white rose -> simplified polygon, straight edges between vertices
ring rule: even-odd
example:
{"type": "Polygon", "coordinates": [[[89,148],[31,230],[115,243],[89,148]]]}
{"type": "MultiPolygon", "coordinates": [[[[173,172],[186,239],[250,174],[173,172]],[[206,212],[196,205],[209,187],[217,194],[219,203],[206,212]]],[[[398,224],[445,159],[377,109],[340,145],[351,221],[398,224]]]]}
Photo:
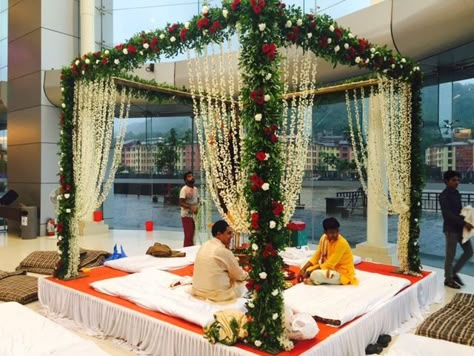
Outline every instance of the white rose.
{"type": "Polygon", "coordinates": [[[265,272],[260,272],[259,275],[260,279],[262,279],[262,280],[267,278],[267,273],[265,272]]]}
{"type": "Polygon", "coordinates": [[[366,65],[367,64],[371,61],[370,60],[368,57],[365,61],[366,65]]]}
{"type": "Polygon", "coordinates": [[[265,30],[266,26],[266,24],[264,23],[260,23],[258,26],[259,30],[262,32],[265,30]]]}
{"type": "Polygon", "coordinates": [[[184,25],[185,29],[189,29],[190,25],[190,24],[189,20],[187,23],[186,21],[184,25]]]}
{"type": "Polygon", "coordinates": [[[266,102],[270,101],[271,98],[269,94],[265,94],[267,95],[264,95],[264,101],[266,102]]]}
{"type": "Polygon", "coordinates": [[[383,73],[387,73],[388,71],[389,70],[385,69],[384,68],[383,73]]]}
{"type": "Polygon", "coordinates": [[[95,63],[98,64],[99,64],[100,61],[97,59],[95,63]]]}
{"type": "Polygon", "coordinates": [[[356,64],[357,63],[360,63],[361,59],[358,55],[355,59],[356,64]]]}
{"type": "Polygon", "coordinates": [[[375,53],[376,49],[373,47],[371,47],[370,50],[371,53],[375,53]]]}
{"type": "Polygon", "coordinates": [[[269,227],[270,229],[274,229],[276,226],[276,222],[272,220],[269,222],[269,227]]]}
{"type": "Polygon", "coordinates": [[[142,55],[144,54],[143,51],[139,51],[139,54],[142,55]]]}
{"type": "Polygon", "coordinates": [[[415,66],[413,70],[415,71],[419,71],[420,69],[419,65],[418,67],[417,65],[416,68],[415,66]]]}
{"type": "Polygon", "coordinates": [[[208,31],[207,29],[204,29],[203,32],[204,35],[207,35],[208,31]]]}
{"type": "Polygon", "coordinates": [[[58,195],[56,199],[59,201],[63,198],[62,197],[61,195],[58,195]]]}
{"type": "Polygon", "coordinates": [[[271,79],[272,75],[271,73],[267,73],[265,77],[266,81],[267,80],[271,79]]]}
{"type": "Polygon", "coordinates": [[[349,33],[348,36],[350,38],[354,38],[354,35],[351,33],[349,33]]]}
{"type": "Polygon", "coordinates": [[[263,160],[267,161],[269,158],[269,153],[265,153],[265,159],[263,160]]]}
{"type": "Polygon", "coordinates": [[[59,170],[62,172],[63,170],[63,168],[61,166],[59,170]]]}
{"type": "Polygon", "coordinates": [[[86,64],[90,64],[90,59],[87,58],[85,61],[86,64]]]}
{"type": "Polygon", "coordinates": [[[144,49],[148,49],[149,48],[149,44],[148,43],[144,43],[143,46],[144,49]]]}
{"type": "Polygon", "coordinates": [[[395,64],[392,64],[391,67],[393,70],[395,68],[395,64]]]}
{"type": "Polygon", "coordinates": [[[80,61],[78,60],[76,60],[75,63],[76,66],[80,64],[80,61]]]}
{"type": "Polygon", "coordinates": [[[69,195],[71,194],[67,193],[65,195],[64,193],[64,198],[67,199],[71,196],[69,195]]]}
{"type": "Polygon", "coordinates": [[[255,251],[259,250],[258,249],[258,245],[254,243],[252,245],[252,249],[255,251]]]}
{"type": "Polygon", "coordinates": [[[345,49],[348,49],[349,48],[349,44],[347,43],[345,43],[344,46],[345,49]]]}
{"type": "Polygon", "coordinates": [[[370,56],[370,58],[374,58],[374,54],[372,53],[370,56]]]}
{"type": "Polygon", "coordinates": [[[406,59],[404,58],[402,58],[401,61],[401,63],[406,63],[406,59]]]}
{"type": "Polygon", "coordinates": [[[84,69],[83,71],[82,69],[81,74],[84,75],[85,73],[84,69]]]}
{"type": "Polygon", "coordinates": [[[104,54],[107,55],[111,52],[109,50],[105,50],[104,54]]]}
{"type": "Polygon", "coordinates": [[[122,50],[123,54],[127,55],[128,54],[128,50],[129,49],[125,48],[122,50]]]}
{"type": "Polygon", "coordinates": [[[61,87],[61,92],[64,92],[65,88],[64,90],[64,87],[61,87]]]}
{"type": "Polygon", "coordinates": [[[160,39],[164,39],[165,37],[165,36],[162,32],[159,36],[160,39]]]}
{"type": "Polygon", "coordinates": [[[64,103],[61,104],[62,108],[66,108],[66,104],[64,103]]]}
{"type": "Polygon", "coordinates": [[[57,237],[59,241],[60,241],[64,238],[60,235],[57,237]]]}
{"type": "Polygon", "coordinates": [[[222,12],[224,18],[227,18],[228,14],[228,10],[226,9],[225,8],[222,12]]]}
{"type": "Polygon", "coordinates": [[[269,183],[263,183],[261,187],[263,191],[264,190],[265,191],[269,190],[269,183]]]}
{"type": "Polygon", "coordinates": [[[253,308],[256,306],[251,302],[249,302],[248,305],[249,308],[253,308]]]}
{"type": "MultiPolygon", "coordinates": [[[[63,135],[63,130],[60,130],[60,135],[63,135]]],[[[59,161],[58,164],[60,163],[59,161]]]]}
{"type": "Polygon", "coordinates": [[[307,33],[307,35],[308,39],[312,38],[313,34],[311,33],[307,33]]]}
{"type": "Polygon", "coordinates": [[[278,319],[278,313],[274,313],[272,316],[273,321],[274,320],[278,319]]]}
{"type": "Polygon", "coordinates": [[[173,35],[170,39],[170,42],[175,42],[176,40],[176,39],[173,35]]]}
{"type": "Polygon", "coordinates": [[[331,44],[332,42],[332,38],[328,38],[327,41],[328,44],[331,44]]]}
{"type": "Polygon", "coordinates": [[[62,255],[62,251],[60,250],[58,250],[58,254],[61,255],[62,255]]]}
{"type": "Polygon", "coordinates": [[[120,60],[119,59],[115,59],[114,62],[117,66],[120,62],[120,60]]]}
{"type": "Polygon", "coordinates": [[[258,113],[260,114],[256,114],[255,117],[255,121],[259,121],[258,122],[262,120],[262,114],[258,113]]]}
{"type": "Polygon", "coordinates": [[[291,28],[292,26],[292,22],[289,20],[288,20],[285,25],[286,28],[291,28]]]}
{"type": "Polygon", "coordinates": [[[275,288],[272,292],[273,297],[274,296],[277,296],[279,293],[280,292],[276,289],[275,288]]]}
{"type": "Polygon", "coordinates": [[[333,25],[330,25],[329,28],[330,31],[333,32],[334,32],[335,28],[333,25]]]}
{"type": "Polygon", "coordinates": [[[66,209],[66,213],[71,213],[71,209],[66,209]]]}
{"type": "Polygon", "coordinates": [[[256,347],[260,347],[262,344],[262,342],[260,340],[256,340],[254,343],[256,347]]]}
{"type": "Polygon", "coordinates": [[[337,44],[334,48],[334,50],[336,53],[340,50],[340,46],[338,45],[337,44]]]}
{"type": "Polygon", "coordinates": [[[302,19],[297,19],[297,23],[296,21],[297,26],[301,26],[303,23],[302,19]]]}
{"type": "Polygon", "coordinates": [[[207,7],[206,5],[202,7],[202,14],[204,14],[204,15],[209,13],[209,10],[208,5],[207,7]]]}

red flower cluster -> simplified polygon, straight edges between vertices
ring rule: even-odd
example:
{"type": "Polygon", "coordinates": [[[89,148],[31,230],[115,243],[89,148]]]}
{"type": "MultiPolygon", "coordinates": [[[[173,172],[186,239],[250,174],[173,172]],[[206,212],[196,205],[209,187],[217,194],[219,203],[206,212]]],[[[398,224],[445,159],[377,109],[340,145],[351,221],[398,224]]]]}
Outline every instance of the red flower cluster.
{"type": "Polygon", "coordinates": [[[258,292],[260,289],[260,285],[256,284],[255,285],[255,280],[251,279],[246,283],[246,287],[249,291],[254,290],[258,292]]]}
{"type": "Polygon", "coordinates": [[[173,24],[168,30],[170,34],[171,34],[177,30],[179,26],[177,24],[173,24]]]}
{"type": "Polygon", "coordinates": [[[368,41],[364,39],[360,39],[358,40],[360,48],[360,53],[365,53],[366,51],[366,49],[368,45],[368,41]]]}
{"type": "Polygon", "coordinates": [[[289,32],[287,35],[287,39],[293,42],[294,44],[297,41],[300,29],[298,26],[293,26],[292,28],[292,32],[289,32]]]}
{"type": "Polygon", "coordinates": [[[60,175],[60,178],[61,192],[63,194],[70,190],[71,188],[71,186],[65,182],[64,176],[60,175]]]}
{"type": "Polygon", "coordinates": [[[266,152],[260,151],[256,153],[256,159],[259,161],[265,161],[267,156],[266,152]]]}
{"type": "Polygon", "coordinates": [[[123,49],[124,45],[122,44],[118,44],[120,45],[116,45],[114,48],[119,51],[121,51],[123,49]]]}
{"type": "Polygon", "coordinates": [[[324,37],[324,36],[320,38],[319,43],[319,47],[322,48],[327,48],[328,46],[328,41],[327,37],[324,37]]]}
{"type": "Polygon", "coordinates": [[[250,94],[250,99],[256,103],[260,105],[263,105],[264,103],[264,90],[261,88],[260,88],[255,91],[252,91],[250,94]]]}
{"type": "Polygon", "coordinates": [[[201,29],[208,26],[209,24],[209,19],[206,17],[205,17],[201,19],[197,22],[197,25],[198,29],[201,29]]]}
{"type": "Polygon", "coordinates": [[[251,226],[254,230],[258,230],[259,228],[259,222],[258,224],[259,218],[259,214],[257,213],[252,213],[251,216],[251,226]]]}
{"type": "Polygon", "coordinates": [[[267,137],[272,143],[276,143],[278,140],[278,136],[276,136],[275,131],[277,131],[278,127],[276,124],[274,124],[269,127],[265,128],[264,132],[267,137]]]}
{"type": "Polygon", "coordinates": [[[275,58],[276,54],[276,47],[274,43],[270,43],[272,44],[263,44],[262,46],[262,50],[264,54],[266,54],[269,59],[272,60],[275,58]]]}
{"type": "Polygon", "coordinates": [[[272,205],[272,211],[275,216],[279,216],[283,212],[284,208],[283,204],[282,204],[278,202],[273,202],[272,205]]]}
{"type": "Polygon", "coordinates": [[[250,179],[252,183],[251,188],[252,191],[254,192],[260,189],[264,183],[263,179],[260,178],[257,174],[253,174],[250,179]]]}
{"type": "Polygon", "coordinates": [[[158,41],[157,37],[153,37],[151,43],[150,42],[150,47],[151,47],[153,51],[157,51],[159,48],[157,46],[158,41]]]}
{"type": "Polygon", "coordinates": [[[186,28],[183,28],[180,32],[180,36],[179,34],[181,42],[183,42],[186,36],[187,32],[186,28]]]}
{"type": "Polygon", "coordinates": [[[234,0],[231,6],[232,11],[235,11],[237,7],[239,7],[241,3],[241,0],[234,0]]]}
{"type": "Polygon", "coordinates": [[[343,32],[343,30],[342,29],[338,27],[339,28],[336,28],[334,32],[336,36],[336,37],[338,40],[342,38],[343,32]]]}
{"type": "Polygon", "coordinates": [[[137,51],[135,46],[131,44],[129,46],[128,44],[127,51],[128,49],[128,54],[133,55],[134,53],[135,55],[137,51]]]}
{"type": "Polygon", "coordinates": [[[271,256],[275,256],[279,253],[278,252],[276,249],[275,250],[271,244],[266,244],[264,250],[263,254],[262,252],[262,257],[266,258],[271,256]]]}
{"type": "Polygon", "coordinates": [[[266,5],[265,1],[263,0],[250,0],[250,3],[255,14],[258,15],[263,11],[263,9],[266,5]]]}
{"type": "Polygon", "coordinates": [[[216,20],[216,21],[213,22],[209,30],[210,33],[213,34],[217,32],[220,28],[221,26],[220,22],[216,20]]]}

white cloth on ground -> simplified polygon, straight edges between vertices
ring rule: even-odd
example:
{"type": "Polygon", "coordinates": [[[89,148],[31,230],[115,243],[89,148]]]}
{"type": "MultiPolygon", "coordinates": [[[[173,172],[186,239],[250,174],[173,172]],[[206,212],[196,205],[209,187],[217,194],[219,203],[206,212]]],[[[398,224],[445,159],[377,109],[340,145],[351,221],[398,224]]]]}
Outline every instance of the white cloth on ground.
{"type": "MultiPolygon", "coordinates": [[[[472,225],[474,225],[474,208],[471,207],[473,206],[468,205],[461,210],[461,215],[464,216],[464,220],[472,225]]],[[[463,228],[463,237],[462,242],[463,244],[469,240],[473,235],[474,237],[474,229],[471,229],[470,231],[465,228],[463,228]]]]}
{"type": "Polygon", "coordinates": [[[448,355],[463,356],[471,356],[474,354],[474,350],[472,347],[443,340],[437,339],[411,334],[401,334],[390,344],[388,350],[383,353],[387,356],[424,356],[428,355],[433,356],[444,356],[448,355]]]}
{"type": "Polygon", "coordinates": [[[96,344],[91,341],[86,340],[43,316],[15,302],[0,303],[1,326],[0,324],[0,355],[39,355],[60,356],[64,355],[73,356],[91,355],[98,356],[107,355],[107,353],[101,350],[96,344]]]}
{"type": "MultiPolygon", "coordinates": [[[[316,250],[310,250],[308,246],[302,246],[301,248],[293,247],[288,247],[283,250],[279,254],[283,259],[284,263],[293,266],[302,267],[314,254],[316,250]]],[[[362,258],[359,256],[353,255],[354,261],[354,266],[362,262],[362,258]]]]}

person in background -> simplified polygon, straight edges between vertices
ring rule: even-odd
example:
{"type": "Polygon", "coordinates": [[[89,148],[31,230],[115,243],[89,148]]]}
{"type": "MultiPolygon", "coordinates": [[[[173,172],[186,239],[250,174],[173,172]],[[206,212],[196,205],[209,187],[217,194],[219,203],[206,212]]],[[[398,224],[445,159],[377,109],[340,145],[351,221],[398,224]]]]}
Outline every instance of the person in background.
{"type": "Polygon", "coordinates": [[[240,267],[236,258],[229,248],[230,243],[233,237],[233,231],[226,221],[220,219],[212,226],[212,234],[214,238],[206,242],[200,247],[195,260],[192,288],[192,294],[198,297],[216,302],[230,302],[244,295],[245,293],[245,287],[242,282],[248,278],[248,274],[240,267]]]}
{"type": "Polygon", "coordinates": [[[343,236],[339,234],[339,229],[340,225],[337,219],[332,217],[324,220],[322,224],[325,233],[321,236],[318,248],[313,256],[302,268],[298,276],[299,282],[303,281],[307,284],[312,284],[316,285],[325,284],[341,284],[346,285],[348,284],[357,285],[358,281],[356,277],[352,252],[349,244],[343,236]]]}
{"type": "Polygon", "coordinates": [[[195,217],[198,211],[198,189],[194,186],[195,180],[192,172],[189,171],[184,174],[184,179],[185,185],[181,188],[179,196],[179,200],[181,208],[181,216],[184,233],[184,240],[183,247],[192,246],[194,245],[195,223],[195,217]]]}
{"type": "Polygon", "coordinates": [[[473,248],[470,240],[462,244],[462,237],[463,227],[470,231],[473,227],[473,225],[465,221],[461,214],[462,206],[460,193],[457,189],[460,179],[460,174],[455,171],[449,170],[444,173],[444,182],[447,186],[439,196],[439,201],[443,217],[443,229],[445,236],[446,243],[445,252],[445,263],[444,267],[445,279],[444,284],[448,287],[458,289],[464,285],[458,274],[464,265],[473,255],[473,248]],[[462,246],[463,253],[453,268],[453,263],[456,252],[457,242],[462,246]]]}

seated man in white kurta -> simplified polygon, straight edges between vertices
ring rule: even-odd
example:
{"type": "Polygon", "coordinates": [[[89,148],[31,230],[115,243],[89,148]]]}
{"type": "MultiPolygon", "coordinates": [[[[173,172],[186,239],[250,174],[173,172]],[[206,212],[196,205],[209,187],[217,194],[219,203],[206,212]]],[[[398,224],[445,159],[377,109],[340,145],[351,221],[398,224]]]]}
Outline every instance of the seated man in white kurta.
{"type": "Polygon", "coordinates": [[[239,265],[237,260],[229,248],[229,244],[233,237],[233,229],[223,220],[219,220],[212,226],[212,235],[215,237],[202,245],[197,254],[195,261],[193,280],[192,294],[198,297],[210,300],[216,302],[229,302],[243,296],[245,289],[242,283],[249,275],[239,265]]]}

